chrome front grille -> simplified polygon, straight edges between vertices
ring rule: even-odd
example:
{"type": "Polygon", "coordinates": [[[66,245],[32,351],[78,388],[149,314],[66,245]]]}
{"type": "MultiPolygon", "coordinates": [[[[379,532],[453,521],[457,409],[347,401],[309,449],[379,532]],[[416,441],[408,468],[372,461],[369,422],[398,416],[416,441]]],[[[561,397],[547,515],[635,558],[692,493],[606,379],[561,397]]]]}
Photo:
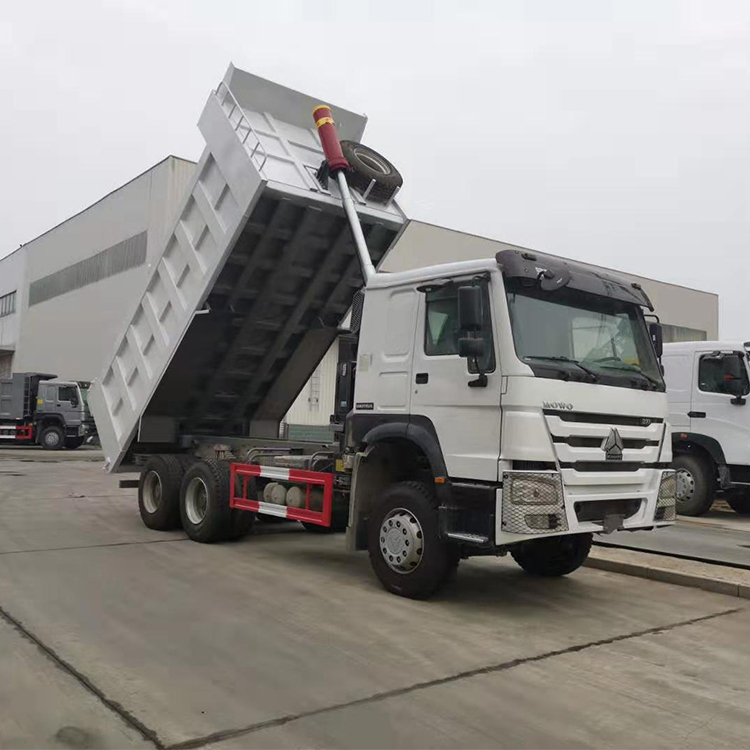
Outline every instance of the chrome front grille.
{"type": "Polygon", "coordinates": [[[652,465],[658,462],[664,433],[664,421],[658,418],[545,410],[545,420],[552,439],[556,457],[562,468],[586,470],[595,470],[596,464],[602,463],[602,470],[617,470],[618,465],[634,470],[643,465],[652,465]]]}

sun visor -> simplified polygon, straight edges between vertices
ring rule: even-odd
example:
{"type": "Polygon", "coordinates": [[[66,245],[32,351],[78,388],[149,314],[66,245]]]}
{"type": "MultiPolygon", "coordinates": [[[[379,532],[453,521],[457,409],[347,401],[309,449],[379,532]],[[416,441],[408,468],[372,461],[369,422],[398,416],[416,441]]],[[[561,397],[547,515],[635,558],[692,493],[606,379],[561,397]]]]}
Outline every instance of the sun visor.
{"type": "Polygon", "coordinates": [[[543,290],[550,291],[567,287],[597,295],[640,305],[652,310],[653,306],[647,294],[639,284],[595,269],[586,265],[535,252],[508,249],[496,253],[496,260],[506,278],[522,278],[536,281],[543,290]]]}

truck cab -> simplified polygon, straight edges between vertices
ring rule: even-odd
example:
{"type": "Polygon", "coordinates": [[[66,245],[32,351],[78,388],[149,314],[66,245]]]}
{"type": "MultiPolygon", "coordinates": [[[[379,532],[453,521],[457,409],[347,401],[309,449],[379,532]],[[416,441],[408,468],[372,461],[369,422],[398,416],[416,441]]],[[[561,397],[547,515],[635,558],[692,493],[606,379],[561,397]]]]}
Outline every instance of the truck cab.
{"type": "Polygon", "coordinates": [[[41,381],[38,386],[34,416],[36,439],[45,449],[54,450],[65,448],[73,449],[79,447],[87,438],[95,433],[94,420],[89,410],[87,400],[89,383],[55,378],[41,381]]]}
{"type": "Polygon", "coordinates": [[[663,364],[665,369],[674,455],[674,464],[677,474],[678,510],[685,515],[701,515],[711,509],[716,491],[723,490],[728,503],[737,513],[750,514],[750,412],[745,399],[750,392],[750,378],[748,368],[748,354],[750,342],[728,341],[702,341],[668,344],[664,346],[663,364]]]}
{"type": "Polygon", "coordinates": [[[580,264],[509,249],[490,259],[374,276],[366,290],[357,358],[354,404],[346,426],[348,447],[362,460],[355,482],[352,519],[368,516],[378,488],[399,480],[404,466],[424,465],[425,481],[436,489],[444,535],[462,544],[495,548],[547,537],[585,535],[623,529],[651,529],[674,522],[674,478],[665,389],[650,329],[643,312],[651,307],[643,289],[580,264]]]}

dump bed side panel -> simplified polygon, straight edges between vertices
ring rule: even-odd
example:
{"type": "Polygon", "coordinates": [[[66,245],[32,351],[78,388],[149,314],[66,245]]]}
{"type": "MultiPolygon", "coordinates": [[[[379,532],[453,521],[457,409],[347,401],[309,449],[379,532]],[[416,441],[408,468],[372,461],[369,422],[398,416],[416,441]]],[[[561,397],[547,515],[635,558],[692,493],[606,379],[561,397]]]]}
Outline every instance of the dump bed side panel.
{"type": "MultiPolygon", "coordinates": [[[[323,158],[312,127],[305,128],[302,113],[289,124],[269,111],[253,111],[254,96],[266,107],[272,107],[274,85],[232,68],[227,78],[209,98],[199,124],[207,144],[187,198],[123,334],[118,338],[110,365],[92,387],[89,398],[109,471],[117,470],[131,446],[174,442],[186,432],[209,435],[270,435],[334,339],[337,327],[362,280],[350,233],[335,187],[320,185],[314,173],[323,158]],[[242,88],[241,102],[229,90],[227,79],[242,88]]],[[[375,263],[383,257],[406,219],[396,204],[374,205],[358,195],[358,208],[375,263]]],[[[308,113],[310,98],[279,87],[279,112],[308,113]]],[[[339,109],[351,129],[364,129],[364,118],[339,109]]]]}

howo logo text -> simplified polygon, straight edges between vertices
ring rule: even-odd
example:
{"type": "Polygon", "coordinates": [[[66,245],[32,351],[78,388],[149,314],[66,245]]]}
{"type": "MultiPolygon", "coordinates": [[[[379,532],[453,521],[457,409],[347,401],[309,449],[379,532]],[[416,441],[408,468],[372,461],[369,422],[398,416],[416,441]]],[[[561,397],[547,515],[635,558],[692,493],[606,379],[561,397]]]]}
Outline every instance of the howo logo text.
{"type": "Polygon", "coordinates": [[[543,409],[560,410],[573,410],[574,407],[572,403],[555,401],[557,402],[551,402],[543,401],[543,409]]]}

